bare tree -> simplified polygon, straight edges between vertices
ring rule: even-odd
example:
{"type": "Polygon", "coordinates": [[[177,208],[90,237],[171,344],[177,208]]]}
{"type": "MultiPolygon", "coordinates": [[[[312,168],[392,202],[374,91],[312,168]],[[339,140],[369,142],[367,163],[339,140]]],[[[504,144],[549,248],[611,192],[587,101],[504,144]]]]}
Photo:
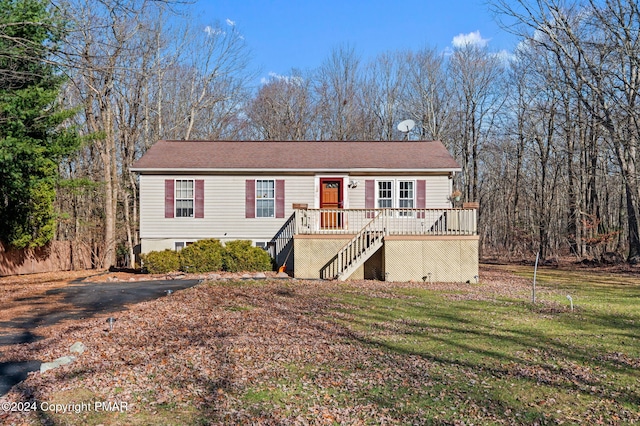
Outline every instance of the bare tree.
{"type": "Polygon", "coordinates": [[[520,0],[515,2],[500,1],[493,4],[495,9],[505,17],[516,22],[516,31],[532,43],[556,56],[565,83],[599,126],[604,129],[620,170],[625,194],[629,252],[628,260],[633,263],[640,261],[640,231],[638,220],[640,201],[640,189],[638,171],[640,134],[638,104],[640,93],[640,55],[637,47],[640,40],[640,11],[636,1],[614,0],[567,3],[557,0],[539,0],[534,3],[520,0]]]}
{"type": "Polygon", "coordinates": [[[185,49],[181,49],[182,56],[179,60],[179,72],[174,74],[174,90],[171,94],[174,106],[172,115],[178,119],[176,127],[182,130],[181,139],[212,139],[229,138],[229,129],[248,94],[247,90],[250,79],[255,76],[249,72],[249,51],[242,35],[232,23],[223,27],[217,23],[195,31],[189,29],[186,33],[185,49]]]}
{"type": "Polygon", "coordinates": [[[402,52],[379,54],[366,68],[366,73],[361,82],[360,97],[362,111],[365,116],[363,122],[361,139],[374,140],[396,140],[401,136],[396,127],[397,123],[401,121],[406,110],[404,106],[405,101],[407,68],[406,53],[402,52]]]}
{"type": "Polygon", "coordinates": [[[232,136],[236,116],[246,98],[248,52],[241,36],[234,27],[205,26],[193,31],[189,25],[176,26],[168,37],[167,3],[150,0],[105,1],[73,2],[63,5],[69,20],[76,20],[75,30],[66,40],[65,51],[74,93],[72,97],[83,110],[82,120],[78,123],[91,142],[87,147],[86,155],[98,158],[100,176],[90,176],[101,182],[104,194],[101,217],[104,223],[100,257],[104,266],[115,265],[118,243],[127,248],[129,263],[133,260],[134,247],[137,243],[137,182],[129,167],[154,141],[166,135],[185,139],[193,137],[214,138],[232,136]]]}
{"type": "Polygon", "coordinates": [[[312,126],[314,120],[310,89],[311,80],[297,71],[293,71],[290,76],[273,76],[260,87],[257,94],[247,107],[247,115],[251,126],[255,133],[255,137],[264,140],[303,140],[312,138],[312,126]]]}
{"type": "Polygon", "coordinates": [[[353,48],[344,46],[332,51],[329,58],[321,65],[314,80],[314,97],[317,110],[317,124],[319,132],[318,139],[335,140],[358,140],[358,131],[362,123],[362,112],[357,98],[360,93],[360,59],[353,48]]]}
{"type": "Polygon", "coordinates": [[[440,140],[449,142],[448,131],[450,108],[451,108],[448,82],[445,70],[445,56],[434,49],[426,48],[415,53],[409,52],[406,60],[408,65],[406,99],[405,108],[407,117],[414,119],[418,126],[419,138],[427,140],[440,140]]]}
{"type": "Polygon", "coordinates": [[[73,20],[84,16],[86,21],[77,26],[77,31],[68,38],[67,51],[67,61],[74,72],[72,81],[77,90],[77,95],[84,110],[84,120],[86,132],[93,135],[93,142],[102,166],[102,178],[104,185],[104,247],[103,258],[106,265],[115,265],[116,249],[116,219],[118,188],[114,103],[112,99],[123,55],[133,55],[133,50],[129,50],[128,42],[135,37],[138,28],[135,20],[123,19],[139,6],[140,11],[145,10],[144,4],[118,3],[70,3],[64,8],[73,20]]]}
{"type": "Polygon", "coordinates": [[[480,153],[483,136],[490,134],[495,123],[495,119],[506,98],[501,91],[501,81],[503,70],[503,65],[499,56],[490,52],[484,47],[473,44],[466,44],[455,49],[449,63],[449,70],[451,81],[451,93],[455,100],[457,108],[457,113],[455,117],[457,130],[454,137],[457,145],[456,153],[462,161],[463,173],[463,186],[466,190],[465,196],[466,200],[478,200],[479,170],[480,153]]]}

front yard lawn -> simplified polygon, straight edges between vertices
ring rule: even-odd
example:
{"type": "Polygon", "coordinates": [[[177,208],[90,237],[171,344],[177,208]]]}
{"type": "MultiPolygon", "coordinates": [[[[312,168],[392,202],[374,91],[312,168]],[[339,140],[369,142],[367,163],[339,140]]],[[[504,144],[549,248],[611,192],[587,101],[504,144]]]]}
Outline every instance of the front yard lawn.
{"type": "Polygon", "coordinates": [[[121,312],[111,333],[103,317],[57,325],[44,341],[0,348],[0,361],[36,358],[45,361],[67,354],[69,345],[81,340],[88,348],[74,363],[43,374],[33,373],[0,401],[32,401],[39,407],[35,412],[9,413],[0,411],[0,423],[65,424],[462,424],[626,424],[640,422],[640,277],[631,275],[548,269],[538,270],[538,304],[531,304],[531,267],[516,266],[484,266],[478,284],[391,283],[367,281],[341,283],[317,281],[247,281],[206,283],[121,312]],[[120,403],[114,411],[97,410],[94,402],[120,403]],[[63,413],[39,409],[44,405],[81,409],[63,413]],[[571,295],[576,309],[571,312],[567,295],[571,295]],[[92,409],[82,409],[85,401],[92,409]]]}

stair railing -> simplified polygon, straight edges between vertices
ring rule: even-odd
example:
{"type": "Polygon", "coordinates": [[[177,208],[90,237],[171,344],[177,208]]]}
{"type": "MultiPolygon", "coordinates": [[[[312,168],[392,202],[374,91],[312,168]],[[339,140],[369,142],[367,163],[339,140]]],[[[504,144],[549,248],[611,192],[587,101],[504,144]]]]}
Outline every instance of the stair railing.
{"type": "Polygon", "coordinates": [[[357,267],[370,257],[372,249],[379,246],[383,238],[386,234],[386,222],[388,215],[386,210],[377,210],[375,217],[360,230],[350,241],[346,243],[328,263],[323,268],[320,272],[321,279],[332,279],[342,277],[348,269],[357,267]]]}

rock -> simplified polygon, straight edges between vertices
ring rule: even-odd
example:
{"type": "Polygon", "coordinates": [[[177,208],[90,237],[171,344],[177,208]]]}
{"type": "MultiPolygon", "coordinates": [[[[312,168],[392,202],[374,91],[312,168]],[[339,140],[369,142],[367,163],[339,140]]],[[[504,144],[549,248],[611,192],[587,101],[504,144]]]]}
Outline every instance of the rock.
{"type": "Polygon", "coordinates": [[[136,281],[136,279],[132,277],[128,279],[130,280],[128,281],[132,282],[136,281]]]}
{"type": "Polygon", "coordinates": [[[70,348],[70,352],[74,353],[81,354],[86,350],[86,348],[84,344],[80,342],[75,342],[70,348]]]}
{"type": "Polygon", "coordinates": [[[207,276],[206,279],[211,280],[218,280],[222,278],[221,274],[213,273],[207,276]]]}
{"type": "Polygon", "coordinates": [[[243,279],[249,279],[254,278],[249,274],[244,274],[240,277],[243,279]]]}
{"type": "Polygon", "coordinates": [[[43,373],[49,370],[57,368],[63,365],[66,365],[71,363],[75,360],[75,356],[65,356],[57,359],[51,362],[46,363],[42,363],[40,367],[40,372],[43,373]]]}
{"type": "Polygon", "coordinates": [[[277,278],[290,278],[288,274],[284,272],[278,272],[276,275],[277,278]]]}
{"type": "Polygon", "coordinates": [[[257,273],[252,277],[255,279],[266,279],[267,277],[265,273],[261,272],[257,273]]]}

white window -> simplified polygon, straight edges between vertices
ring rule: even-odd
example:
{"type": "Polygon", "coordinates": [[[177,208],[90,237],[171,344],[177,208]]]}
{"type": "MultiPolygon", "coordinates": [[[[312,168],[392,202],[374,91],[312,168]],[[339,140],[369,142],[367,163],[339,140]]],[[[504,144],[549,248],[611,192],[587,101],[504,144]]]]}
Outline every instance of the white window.
{"type": "Polygon", "coordinates": [[[183,249],[183,248],[192,244],[194,243],[190,241],[184,242],[186,241],[180,241],[178,242],[174,242],[174,249],[175,251],[179,251],[183,249]]]}
{"type": "Polygon", "coordinates": [[[377,181],[377,208],[393,208],[393,181],[377,181]]]}
{"type": "Polygon", "coordinates": [[[175,203],[176,217],[194,217],[194,180],[175,180],[175,203]]]}
{"type": "Polygon", "coordinates": [[[415,194],[414,187],[415,183],[412,181],[399,181],[398,202],[398,207],[401,208],[411,209],[415,207],[415,194]]]}
{"type": "Polygon", "coordinates": [[[416,206],[416,181],[380,180],[376,182],[376,208],[414,209],[416,206]]]}
{"type": "Polygon", "coordinates": [[[256,180],[256,217],[275,217],[275,180],[256,180]]]}

